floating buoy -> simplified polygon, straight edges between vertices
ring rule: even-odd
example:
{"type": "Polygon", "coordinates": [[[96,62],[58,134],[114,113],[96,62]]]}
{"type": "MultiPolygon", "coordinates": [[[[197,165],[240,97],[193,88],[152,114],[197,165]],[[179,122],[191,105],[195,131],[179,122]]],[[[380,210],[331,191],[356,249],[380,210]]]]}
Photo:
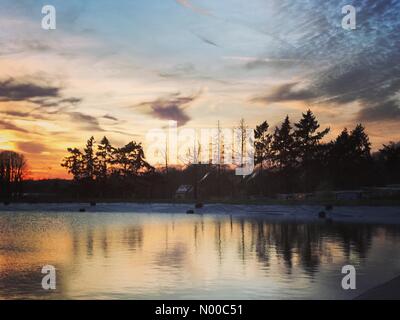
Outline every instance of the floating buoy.
{"type": "Polygon", "coordinates": [[[318,213],[318,217],[321,218],[326,218],[326,212],[325,211],[321,211],[318,213]]]}
{"type": "Polygon", "coordinates": [[[4,206],[6,206],[10,205],[10,202],[6,201],[2,204],[4,204],[4,206]]]}
{"type": "Polygon", "coordinates": [[[188,214],[194,214],[194,210],[190,209],[185,212],[188,214]]]}
{"type": "Polygon", "coordinates": [[[90,206],[96,206],[96,202],[90,202],[90,206]]]}
{"type": "Polygon", "coordinates": [[[86,209],[85,208],[81,208],[80,207],[79,212],[86,212],[86,209]]]}
{"type": "Polygon", "coordinates": [[[330,211],[333,209],[333,206],[330,204],[325,206],[325,210],[330,211]]]}
{"type": "Polygon", "coordinates": [[[194,205],[196,206],[194,207],[198,209],[203,208],[203,203],[197,203],[194,205]]]}

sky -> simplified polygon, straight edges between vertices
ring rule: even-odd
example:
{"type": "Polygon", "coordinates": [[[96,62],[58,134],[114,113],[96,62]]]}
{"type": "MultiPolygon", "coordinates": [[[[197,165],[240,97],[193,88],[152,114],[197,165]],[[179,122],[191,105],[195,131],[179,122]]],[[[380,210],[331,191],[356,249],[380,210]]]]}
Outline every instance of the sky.
{"type": "Polygon", "coordinates": [[[273,129],[288,114],[294,122],[309,108],[315,113],[322,126],[332,128],[327,139],[333,139],[345,127],[352,128],[360,121],[366,128],[375,151],[384,143],[400,140],[400,1],[272,0],[139,0],[133,1],[79,0],[0,0],[0,150],[17,150],[28,158],[31,178],[67,178],[67,174],[60,164],[68,147],[83,147],[86,140],[93,135],[98,141],[106,135],[114,145],[120,146],[132,140],[142,141],[146,150],[146,133],[151,129],[165,127],[170,119],[177,121],[179,128],[214,128],[219,120],[222,127],[235,127],[243,117],[251,128],[267,119],[273,129]],[[57,30],[41,29],[42,7],[49,4],[56,8],[57,30]],[[356,8],[356,30],[342,29],[342,7],[349,4],[356,8]]]}

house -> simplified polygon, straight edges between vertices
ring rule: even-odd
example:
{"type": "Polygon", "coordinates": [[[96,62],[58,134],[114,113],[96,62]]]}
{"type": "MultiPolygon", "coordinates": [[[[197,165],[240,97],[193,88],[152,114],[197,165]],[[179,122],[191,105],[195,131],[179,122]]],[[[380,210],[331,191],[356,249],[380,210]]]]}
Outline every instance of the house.
{"type": "Polygon", "coordinates": [[[293,200],[294,198],[294,194],[277,194],[277,199],[280,200],[293,200]]]}
{"type": "Polygon", "coordinates": [[[176,190],[175,195],[175,199],[187,199],[192,197],[193,195],[193,186],[191,185],[180,185],[178,189],[176,190]]]}

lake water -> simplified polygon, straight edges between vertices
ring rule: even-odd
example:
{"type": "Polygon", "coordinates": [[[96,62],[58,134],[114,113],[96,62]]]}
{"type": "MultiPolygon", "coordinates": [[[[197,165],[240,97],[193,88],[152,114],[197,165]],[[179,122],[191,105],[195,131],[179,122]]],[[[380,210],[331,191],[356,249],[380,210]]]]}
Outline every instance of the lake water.
{"type": "Polygon", "coordinates": [[[278,221],[262,215],[251,215],[207,214],[203,215],[87,212],[0,212],[0,299],[38,298],[43,299],[206,299],[352,299],[366,290],[400,275],[400,225],[347,223],[316,221],[278,221]],[[342,290],[341,285],[341,267],[347,264],[355,265],[357,272],[357,290],[342,290]],[[54,265],[57,271],[57,290],[46,291],[41,288],[41,268],[45,265],[54,265]]]}

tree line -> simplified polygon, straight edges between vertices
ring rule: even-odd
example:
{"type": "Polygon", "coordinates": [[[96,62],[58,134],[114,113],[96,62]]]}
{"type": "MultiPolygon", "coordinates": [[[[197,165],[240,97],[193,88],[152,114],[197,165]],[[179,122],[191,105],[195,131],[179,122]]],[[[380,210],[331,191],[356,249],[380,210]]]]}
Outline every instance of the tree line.
{"type": "MultiPolygon", "coordinates": [[[[228,165],[208,163],[198,164],[190,162],[181,167],[166,163],[165,167],[155,168],[147,162],[141,143],[132,141],[121,147],[113,146],[105,136],[98,144],[92,136],[82,150],[75,148],[67,148],[68,154],[61,163],[73,177],[72,182],[67,184],[60,181],[50,181],[40,186],[49,194],[55,192],[57,197],[94,198],[136,198],[165,199],[174,197],[176,189],[182,184],[188,184],[193,186],[200,198],[227,198],[232,199],[255,195],[260,196],[272,197],[279,193],[287,193],[341,190],[400,183],[400,143],[390,142],[384,145],[377,152],[372,152],[368,135],[363,125],[358,123],[353,129],[344,128],[337,137],[331,140],[326,139],[331,128],[322,128],[313,112],[309,110],[303,113],[299,121],[292,123],[288,115],[276,128],[271,128],[266,120],[262,122],[254,129],[255,162],[256,166],[253,174],[245,178],[235,175],[235,169],[228,165]]],[[[0,156],[0,199],[10,199],[22,195],[23,181],[27,174],[27,163],[24,156],[12,151],[1,151],[0,156]]],[[[38,185],[29,183],[24,186],[34,193],[38,185]]],[[[245,130],[247,126],[242,118],[239,128],[245,130]]],[[[239,144],[237,150],[244,147],[239,144]]],[[[223,150],[223,144],[218,149],[223,150]]]]}
{"type": "MultiPolygon", "coordinates": [[[[202,164],[188,163],[184,167],[170,166],[155,169],[146,161],[141,143],[131,142],[122,147],[113,147],[105,136],[96,146],[93,136],[89,139],[82,153],[78,148],[68,148],[69,156],[63,160],[62,165],[73,175],[74,181],[79,187],[79,194],[91,194],[99,197],[110,196],[131,196],[153,198],[171,198],[180,184],[191,184],[201,198],[219,197],[232,198],[251,195],[272,196],[281,193],[309,192],[351,189],[369,186],[377,186],[400,182],[400,144],[392,142],[382,147],[379,151],[372,153],[369,138],[362,124],[358,124],[352,129],[345,128],[334,140],[325,141],[330,128],[321,128],[316,116],[308,109],[302,116],[298,122],[292,123],[288,115],[277,127],[272,129],[266,120],[257,125],[254,131],[255,162],[256,166],[254,174],[245,178],[236,176],[232,167],[221,164],[202,164]]],[[[242,119],[239,127],[248,128],[242,119]]]]}
{"type": "Polygon", "coordinates": [[[304,113],[299,121],[292,124],[288,115],[282,123],[271,132],[267,121],[263,122],[255,128],[255,161],[261,173],[257,179],[256,188],[258,187],[260,193],[266,194],[300,192],[310,192],[318,190],[328,190],[351,189],[368,186],[400,182],[400,144],[392,142],[382,147],[378,152],[372,153],[369,138],[362,124],[358,124],[351,131],[346,128],[334,139],[328,142],[323,142],[323,138],[329,133],[330,128],[321,129],[318,121],[312,111],[308,110],[304,113]]]}

